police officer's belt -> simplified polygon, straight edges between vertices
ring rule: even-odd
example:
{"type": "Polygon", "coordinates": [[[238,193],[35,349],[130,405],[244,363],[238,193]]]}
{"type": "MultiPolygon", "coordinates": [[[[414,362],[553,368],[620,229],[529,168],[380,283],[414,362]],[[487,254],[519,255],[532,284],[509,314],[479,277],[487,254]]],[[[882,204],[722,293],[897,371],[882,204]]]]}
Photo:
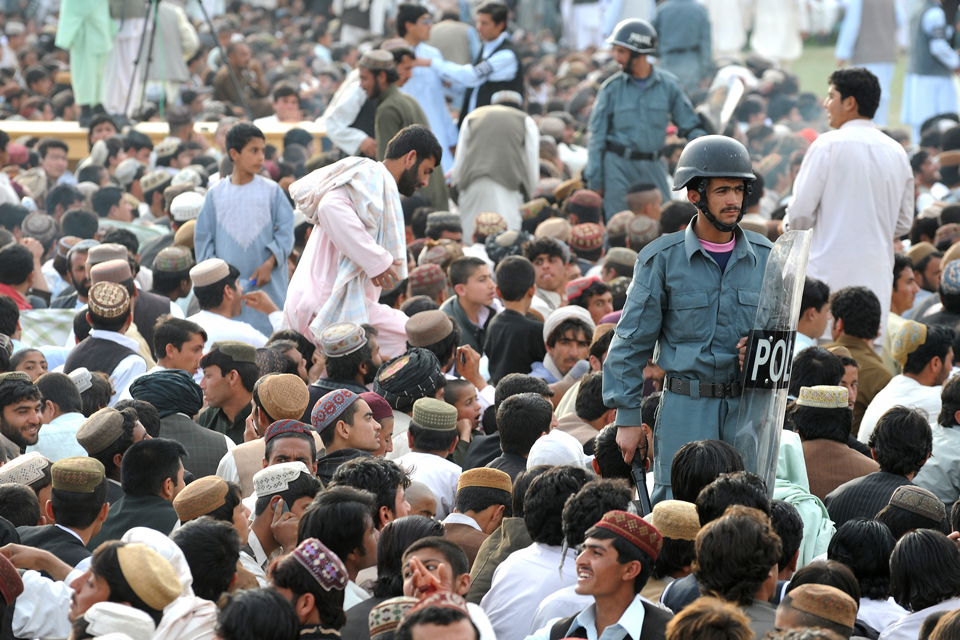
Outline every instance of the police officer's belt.
{"type": "Polygon", "coordinates": [[[634,151],[625,146],[609,140],[606,144],[606,151],[609,151],[621,156],[628,160],[640,160],[653,161],[657,159],[658,155],[656,152],[652,153],[644,153],[634,151]]]}
{"type": "Polygon", "coordinates": [[[729,383],[713,383],[690,381],[671,376],[666,376],[665,381],[665,389],[673,393],[689,396],[694,394],[691,393],[691,385],[699,385],[699,397],[719,398],[728,397],[739,397],[743,391],[740,382],[736,381],[729,383]]]}

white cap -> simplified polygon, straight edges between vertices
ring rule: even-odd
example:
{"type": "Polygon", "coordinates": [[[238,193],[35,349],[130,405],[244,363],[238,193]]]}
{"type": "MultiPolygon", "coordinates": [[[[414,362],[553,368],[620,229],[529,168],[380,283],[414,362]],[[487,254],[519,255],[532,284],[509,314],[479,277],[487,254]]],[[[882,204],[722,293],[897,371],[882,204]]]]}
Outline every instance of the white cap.
{"type": "Polygon", "coordinates": [[[185,192],[176,196],[172,201],[170,207],[170,211],[174,221],[182,223],[191,220],[196,220],[204,203],[205,197],[195,192],[185,192]]]}
{"type": "Polygon", "coordinates": [[[303,462],[297,462],[281,463],[267,467],[257,472],[253,477],[254,489],[258,497],[273,495],[287,490],[290,483],[296,481],[302,473],[311,473],[303,462]]]}
{"type": "Polygon", "coordinates": [[[51,464],[43,455],[34,451],[15,458],[0,468],[0,483],[14,483],[22,485],[29,485],[43,478],[44,472],[51,464]]]}

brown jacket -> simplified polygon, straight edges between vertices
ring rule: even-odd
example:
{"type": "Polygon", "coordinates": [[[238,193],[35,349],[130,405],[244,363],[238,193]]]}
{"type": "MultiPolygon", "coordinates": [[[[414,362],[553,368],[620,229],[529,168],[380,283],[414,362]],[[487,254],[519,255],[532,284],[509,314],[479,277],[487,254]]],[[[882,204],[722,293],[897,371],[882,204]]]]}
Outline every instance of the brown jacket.
{"type": "Polygon", "coordinates": [[[837,487],[853,479],[864,476],[879,470],[879,464],[843,443],[825,439],[803,441],[802,445],[809,483],[810,492],[822,500],[837,487]]]}
{"type": "Polygon", "coordinates": [[[485,533],[474,528],[467,524],[461,524],[451,523],[444,525],[444,537],[460,546],[464,551],[468,559],[471,569],[481,546],[488,537],[485,533]]]}
{"type": "Polygon", "coordinates": [[[893,377],[884,365],[881,358],[872,347],[861,339],[844,335],[841,335],[839,339],[823,346],[828,349],[838,346],[845,346],[859,365],[857,397],[853,409],[853,422],[852,432],[855,436],[859,430],[860,423],[867,407],[879,391],[883,389],[893,377]]]}

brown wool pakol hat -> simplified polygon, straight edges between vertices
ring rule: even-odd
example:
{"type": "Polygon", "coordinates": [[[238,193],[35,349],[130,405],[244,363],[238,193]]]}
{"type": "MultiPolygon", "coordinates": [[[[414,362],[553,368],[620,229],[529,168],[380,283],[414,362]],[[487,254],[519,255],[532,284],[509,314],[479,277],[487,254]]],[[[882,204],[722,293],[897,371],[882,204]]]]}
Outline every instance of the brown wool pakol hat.
{"type": "Polygon", "coordinates": [[[459,478],[457,487],[457,491],[469,487],[478,487],[495,489],[505,491],[509,493],[512,492],[512,482],[510,476],[506,473],[500,470],[491,468],[481,467],[468,470],[462,473],[459,478]]]}
{"type": "Polygon", "coordinates": [[[224,260],[217,258],[211,258],[201,262],[190,269],[190,278],[195,287],[203,287],[215,284],[223,280],[229,276],[230,272],[229,266],[224,260]]]}
{"type": "Polygon", "coordinates": [[[117,549],[117,556],[122,574],[133,591],[149,607],[161,611],[181,594],[182,585],[176,572],[167,560],[146,544],[127,544],[117,549]]]}
{"type": "Polygon", "coordinates": [[[91,287],[88,294],[88,308],[90,312],[102,318],[110,319],[119,317],[127,313],[130,307],[130,299],[126,288],[114,282],[98,282],[91,287]]]}
{"type": "Polygon", "coordinates": [[[216,476],[205,476],[186,486],[176,497],[173,501],[173,506],[181,522],[187,522],[208,514],[225,504],[225,498],[229,491],[229,487],[226,481],[216,476]]]}
{"type": "Polygon", "coordinates": [[[51,470],[52,488],[59,490],[87,494],[92,493],[102,483],[105,473],[105,468],[99,460],[91,457],[73,457],[60,460],[53,464],[51,470]]]}
{"type": "Polygon", "coordinates": [[[196,221],[192,220],[187,222],[186,222],[176,231],[174,239],[174,244],[190,249],[194,249],[194,236],[196,221]]]}
{"type": "Polygon", "coordinates": [[[412,419],[412,424],[425,430],[450,432],[456,431],[458,410],[452,405],[434,398],[427,397],[416,400],[413,406],[412,419]]]}
{"type": "Polygon", "coordinates": [[[104,450],[118,440],[123,434],[124,417],[120,412],[111,407],[105,407],[94,413],[82,423],[76,434],[77,441],[89,455],[94,455],[104,450]]]}
{"type": "Polygon", "coordinates": [[[263,409],[275,420],[299,420],[303,415],[309,404],[310,397],[308,388],[299,376],[291,374],[276,374],[267,376],[258,381],[256,388],[258,398],[263,409]]]}
{"type": "Polygon", "coordinates": [[[128,254],[126,248],[122,245],[115,243],[106,243],[93,247],[88,251],[86,263],[87,269],[101,263],[113,260],[127,260],[128,254]]]}
{"type": "Polygon", "coordinates": [[[453,332],[453,322],[445,312],[438,310],[421,311],[410,317],[405,324],[405,328],[409,344],[414,347],[427,347],[441,341],[453,332]]]}
{"type": "Polygon", "coordinates": [[[363,54],[358,62],[358,66],[374,71],[386,71],[396,69],[396,64],[393,56],[390,52],[378,49],[375,49],[363,54]]]}
{"type": "Polygon", "coordinates": [[[851,629],[855,626],[858,604],[851,596],[832,586],[817,584],[805,584],[795,588],[789,594],[791,601],[791,608],[816,616],[851,629]]]}

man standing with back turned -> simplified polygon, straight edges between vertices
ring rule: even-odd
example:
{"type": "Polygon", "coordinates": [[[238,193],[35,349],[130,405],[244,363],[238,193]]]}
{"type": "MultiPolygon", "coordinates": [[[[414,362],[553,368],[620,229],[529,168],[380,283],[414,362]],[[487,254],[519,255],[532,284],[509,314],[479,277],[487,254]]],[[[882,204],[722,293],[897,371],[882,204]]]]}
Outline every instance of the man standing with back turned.
{"type": "Polygon", "coordinates": [[[687,188],[687,197],[700,211],[683,233],[666,234],[645,247],[638,258],[634,277],[604,365],[603,396],[606,406],[617,409],[618,441],[626,462],[631,462],[643,438],[640,402],[644,385],[643,370],[659,343],[658,365],[667,373],[657,419],[654,465],[655,483],[653,502],[670,498],[670,467],[675,452],[686,442],[704,439],[722,439],[733,445],[740,403],[739,350],[741,342],[753,326],[759,305],[762,281],[772,245],[765,237],[737,226],[744,213],[744,201],[755,179],[748,151],[737,141],[722,136],[706,136],[689,143],[679,158],[674,189],[687,188]]]}

